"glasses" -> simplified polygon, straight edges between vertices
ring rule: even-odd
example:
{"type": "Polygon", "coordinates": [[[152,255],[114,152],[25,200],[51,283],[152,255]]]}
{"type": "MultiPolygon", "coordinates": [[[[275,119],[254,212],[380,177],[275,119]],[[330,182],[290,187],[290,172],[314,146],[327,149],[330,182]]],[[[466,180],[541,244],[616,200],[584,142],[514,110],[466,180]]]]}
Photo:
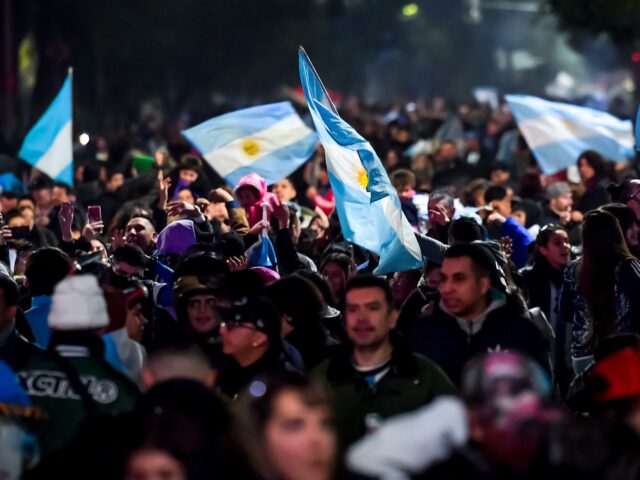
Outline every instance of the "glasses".
{"type": "Polygon", "coordinates": [[[246,328],[248,329],[257,331],[258,330],[255,325],[251,323],[238,321],[224,321],[222,322],[221,322],[220,326],[225,328],[230,332],[238,328],[246,328]]]}

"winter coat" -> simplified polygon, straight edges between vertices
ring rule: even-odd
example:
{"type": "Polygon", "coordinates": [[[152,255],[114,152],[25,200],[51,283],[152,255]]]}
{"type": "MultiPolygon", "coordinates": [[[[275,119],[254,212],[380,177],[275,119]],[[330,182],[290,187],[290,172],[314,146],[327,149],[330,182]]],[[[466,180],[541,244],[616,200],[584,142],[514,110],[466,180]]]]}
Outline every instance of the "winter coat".
{"type": "Polygon", "coordinates": [[[39,432],[39,439],[43,457],[61,448],[72,438],[81,422],[88,416],[102,414],[116,414],[132,409],[139,392],[135,385],[123,375],[112,368],[103,358],[103,344],[101,338],[90,333],[64,332],[64,335],[54,334],[51,339],[49,349],[45,351],[37,351],[32,354],[18,374],[34,405],[41,407],[48,416],[39,432]]]}
{"type": "Polygon", "coordinates": [[[411,337],[411,344],[415,351],[428,357],[441,367],[456,384],[460,383],[463,368],[470,359],[481,353],[513,349],[527,354],[547,370],[549,369],[549,353],[546,348],[541,334],[537,327],[523,314],[503,300],[494,300],[480,317],[470,322],[457,318],[445,311],[441,302],[435,309],[433,314],[417,324],[411,337]]]}
{"type": "Polygon", "coordinates": [[[367,433],[367,429],[383,419],[414,410],[430,402],[439,395],[455,394],[455,387],[438,366],[423,356],[411,352],[407,344],[397,335],[392,335],[393,350],[390,370],[371,388],[364,378],[353,366],[351,352],[347,350],[343,350],[331,359],[320,364],[312,373],[327,380],[334,393],[334,405],[335,421],[340,447],[345,448],[367,433]]]}

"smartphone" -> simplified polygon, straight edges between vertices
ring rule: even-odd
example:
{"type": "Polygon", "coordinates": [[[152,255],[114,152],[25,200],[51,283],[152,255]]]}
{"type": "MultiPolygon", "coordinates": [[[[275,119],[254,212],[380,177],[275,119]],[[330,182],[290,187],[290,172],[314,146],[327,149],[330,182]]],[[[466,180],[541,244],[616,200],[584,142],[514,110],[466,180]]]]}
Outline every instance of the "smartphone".
{"type": "MultiPolygon", "coordinates": [[[[98,205],[94,205],[92,206],[88,206],[87,211],[87,219],[89,223],[101,222],[102,220],[101,211],[101,207],[98,205]]],[[[102,229],[98,229],[100,230],[96,233],[102,233],[102,229]]]]}
{"type": "Polygon", "coordinates": [[[101,211],[101,207],[98,205],[94,205],[92,206],[88,206],[87,213],[88,221],[89,223],[93,223],[102,221],[101,211]]]}
{"type": "Polygon", "coordinates": [[[24,239],[28,238],[30,235],[30,231],[29,227],[25,226],[20,226],[22,227],[11,227],[10,229],[12,236],[12,240],[24,239]]]}

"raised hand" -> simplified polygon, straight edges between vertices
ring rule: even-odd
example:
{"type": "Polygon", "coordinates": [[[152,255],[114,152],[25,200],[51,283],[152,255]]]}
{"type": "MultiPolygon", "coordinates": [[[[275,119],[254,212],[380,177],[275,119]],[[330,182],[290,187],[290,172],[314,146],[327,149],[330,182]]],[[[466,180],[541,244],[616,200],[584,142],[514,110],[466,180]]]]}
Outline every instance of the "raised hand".
{"type": "Polygon", "coordinates": [[[74,209],[73,205],[69,202],[65,202],[61,204],[58,216],[59,223],[61,232],[62,240],[66,242],[70,242],[73,240],[72,233],[72,224],[74,216],[74,209]]]}
{"type": "Polygon", "coordinates": [[[235,256],[233,257],[229,257],[226,261],[231,271],[244,270],[248,268],[248,260],[246,254],[239,257],[235,256]]]}
{"type": "Polygon", "coordinates": [[[287,204],[279,202],[272,202],[273,214],[277,219],[281,230],[289,227],[289,218],[290,212],[287,204]]]}
{"type": "Polygon", "coordinates": [[[201,215],[201,211],[194,205],[186,202],[177,201],[168,203],[166,207],[167,209],[167,215],[172,216],[176,216],[183,215],[188,218],[196,218],[201,215]]]}
{"type": "Polygon", "coordinates": [[[158,173],[158,182],[160,190],[160,194],[158,204],[158,209],[165,210],[167,206],[168,196],[168,192],[171,185],[171,178],[165,178],[161,169],[158,173]]]}
{"type": "Polygon", "coordinates": [[[90,241],[98,236],[103,230],[104,225],[102,221],[96,222],[88,222],[85,226],[83,230],[82,235],[86,240],[90,241]]]}
{"type": "Polygon", "coordinates": [[[445,208],[437,204],[434,208],[428,210],[429,219],[431,223],[436,225],[443,226],[447,225],[450,221],[447,215],[445,208]]]}
{"type": "Polygon", "coordinates": [[[6,245],[7,244],[11,242],[13,237],[11,232],[10,227],[9,227],[5,225],[0,230],[0,246],[6,245]]]}
{"type": "Polygon", "coordinates": [[[125,243],[125,234],[124,229],[116,229],[113,231],[113,235],[111,239],[111,247],[112,251],[114,251],[119,247],[125,243]]]}
{"type": "Polygon", "coordinates": [[[208,196],[208,200],[213,203],[225,203],[233,201],[233,197],[228,191],[223,188],[217,188],[209,192],[208,196]]]}

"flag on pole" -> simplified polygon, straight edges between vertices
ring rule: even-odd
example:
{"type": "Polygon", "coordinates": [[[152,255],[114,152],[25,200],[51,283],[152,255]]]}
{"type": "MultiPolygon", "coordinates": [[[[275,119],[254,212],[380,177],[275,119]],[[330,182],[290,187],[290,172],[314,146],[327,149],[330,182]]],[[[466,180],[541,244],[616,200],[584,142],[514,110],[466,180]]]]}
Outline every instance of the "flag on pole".
{"type": "Polygon", "coordinates": [[[419,268],[423,265],[419,246],[411,226],[402,211],[399,199],[378,157],[369,143],[339,116],[327,92],[304,49],[299,49],[299,68],[302,85],[317,132],[325,150],[330,182],[335,195],[336,207],[345,239],[379,255],[380,262],[374,273],[382,274],[419,268]]]}
{"type": "Polygon", "coordinates": [[[46,174],[54,180],[73,185],[73,158],[72,135],[72,73],[71,68],[59,92],[49,107],[38,121],[27,134],[24,140],[18,156],[34,167],[46,174]]]}
{"type": "Polygon", "coordinates": [[[218,172],[228,183],[234,186],[246,174],[254,172],[264,178],[268,185],[286,177],[302,165],[313,155],[317,142],[317,135],[301,121],[290,102],[280,102],[240,110],[222,115],[181,132],[199,151],[212,168],[218,172]]]}
{"type": "Polygon", "coordinates": [[[633,156],[633,131],[631,121],[621,120],[605,112],[569,104],[549,101],[537,97],[522,95],[507,95],[505,97],[521,132],[545,174],[552,174],[575,165],[581,153],[587,150],[594,150],[613,161],[623,161],[633,156]]]}

